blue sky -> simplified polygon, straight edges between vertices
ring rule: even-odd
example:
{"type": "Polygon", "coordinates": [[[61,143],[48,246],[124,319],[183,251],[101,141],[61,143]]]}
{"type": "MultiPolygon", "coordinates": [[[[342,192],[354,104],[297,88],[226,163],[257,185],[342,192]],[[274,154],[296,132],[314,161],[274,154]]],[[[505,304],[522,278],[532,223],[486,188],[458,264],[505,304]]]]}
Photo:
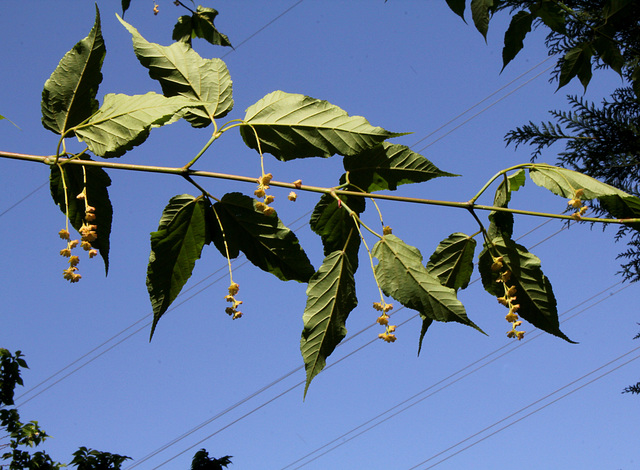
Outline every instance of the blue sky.
{"type": "MultiPolygon", "coordinates": [[[[376,339],[375,285],[365,257],[356,276],[359,305],[347,322],[349,341],[337,349],[302,401],[304,374],[299,348],[306,285],[282,282],[238,259],[233,276],[240,285],[245,317],[235,322],[225,315],[226,261],[210,247],[204,254],[176,307],[161,319],[151,344],[148,340],[151,309],[145,285],[150,236],[169,197],[194,190],[184,180],[170,176],[111,171],[114,212],[110,273],[106,279],[100,259],[82,261],[82,282],[72,285],[63,280],[58,233],[65,219],[51,200],[46,186],[20,201],[49,179],[46,166],[14,160],[1,160],[0,233],[4,266],[1,347],[24,351],[31,368],[24,376],[27,391],[81,357],[80,361],[19,400],[23,420],[36,419],[52,437],[45,448],[63,463],[81,445],[134,457],[126,467],[186,469],[194,452],[204,446],[213,456],[233,455],[233,469],[327,468],[350,469],[444,469],[637,468],[640,455],[634,438],[640,401],[619,391],[638,378],[638,364],[633,362],[551,404],[556,399],[634,357],[637,352],[573,383],[636,347],[635,285],[620,284],[613,233],[583,226],[561,231],[562,223],[522,217],[516,220],[515,236],[537,256],[554,287],[564,332],[579,344],[536,333],[528,324],[524,342],[508,341],[504,310],[475,282],[459,294],[468,314],[489,336],[457,324],[436,324],[427,332],[420,357],[416,356],[420,322],[409,309],[395,309],[398,341],[390,345],[376,339]],[[151,458],[142,459],[186,433],[191,434],[151,458]],[[93,358],[90,363],[34,397],[41,390],[93,358]]],[[[224,57],[233,79],[235,106],[228,119],[242,118],[245,109],[271,91],[280,90],[322,98],[387,130],[413,133],[393,141],[414,147],[443,170],[462,175],[400,188],[399,195],[466,202],[497,170],[530,160],[527,149],[504,148],[503,135],[516,125],[548,119],[547,110],[565,107],[565,93],[583,94],[577,83],[557,92],[543,71],[550,66],[540,33],[528,39],[523,53],[500,75],[504,17],[492,22],[487,45],[473,27],[462,22],[441,1],[276,1],[206,2],[221,12],[215,24],[237,46],[235,52],[197,41],[193,45],[203,57],[224,57]],[[503,89],[453,123],[448,122],[506,85],[503,89]],[[254,36],[256,32],[291,7],[285,14],[254,36]]],[[[40,125],[40,97],[43,84],[66,51],[90,31],[95,13],[92,2],[7,2],[0,7],[3,64],[0,111],[22,129],[0,121],[1,150],[42,155],[54,154],[58,138],[40,125]]],[[[476,224],[464,210],[380,202],[385,223],[427,258],[441,240],[454,232],[475,233],[476,224]]],[[[161,90],[134,58],[130,35],[115,18],[120,2],[98,0],[107,50],[99,96],[113,92],[135,94],[161,90]]],[[[148,142],[121,158],[121,162],[181,167],[207,142],[209,134],[181,122],[153,131],[148,142]]],[[[244,146],[238,133],[227,132],[198,163],[197,169],[257,177],[261,173],[258,155],[244,146]]],[[[335,186],[343,168],[339,157],[281,163],[267,155],[266,164],[274,179],[320,186],[335,186]]],[[[316,268],[323,259],[320,241],[305,224],[319,196],[302,192],[295,204],[284,201],[288,191],[274,189],[278,214],[297,234],[316,268]]],[[[148,39],[168,46],[174,21],[183,12],[167,0],[159,1],[160,15],[152,15],[152,1],[134,0],[125,18],[148,39]]],[[[514,197],[513,207],[560,213],[567,203],[528,182],[514,197]]],[[[613,73],[597,72],[585,98],[599,100],[621,83],[613,73]]],[[[216,196],[232,190],[252,194],[254,186],[209,179],[201,183],[216,196]]],[[[378,216],[371,210],[363,217],[374,226],[378,216]]],[[[540,160],[554,163],[552,150],[540,160]]]]}

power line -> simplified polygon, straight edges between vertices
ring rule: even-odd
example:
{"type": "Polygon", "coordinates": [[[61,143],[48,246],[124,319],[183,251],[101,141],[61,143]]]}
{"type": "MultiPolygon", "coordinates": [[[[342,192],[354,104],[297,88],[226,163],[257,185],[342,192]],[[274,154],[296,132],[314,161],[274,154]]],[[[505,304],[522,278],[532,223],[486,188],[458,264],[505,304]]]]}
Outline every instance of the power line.
{"type": "MultiPolygon", "coordinates": [[[[454,122],[481,104],[519,80],[551,59],[551,57],[547,57],[547,58],[523,73],[493,92],[488,95],[484,98],[468,108],[464,111],[440,126],[421,139],[414,143],[411,147],[414,147],[454,122]]],[[[541,75],[539,74],[534,77],[525,83],[526,84],[541,75]]],[[[479,114],[494,105],[493,104],[478,113],[479,114]]],[[[434,142],[421,149],[422,150],[436,142],[434,142]]],[[[543,73],[550,69],[547,67],[543,73]]],[[[470,119],[472,119],[478,115],[476,114],[470,119]]],[[[520,87],[513,91],[517,91],[520,87]]],[[[512,92],[505,96],[509,96],[512,92]]]]}
{"type": "Polygon", "coordinates": [[[49,184],[49,181],[46,181],[36,188],[19,200],[0,213],[0,217],[4,216],[7,213],[23,202],[37,192],[44,187],[49,184]]]}
{"type": "MultiPolygon", "coordinates": [[[[299,0],[291,6],[270,21],[262,27],[252,34],[246,38],[235,47],[236,49],[244,44],[264,30],[269,26],[299,5],[305,0],[299,0]]],[[[234,49],[230,51],[220,57],[223,58],[235,51],[234,49]]]]}
{"type": "MultiPolygon", "coordinates": [[[[640,346],[637,347],[578,378],[554,391],[522,408],[517,411],[459,442],[452,446],[409,469],[413,470],[430,461],[443,453],[456,447],[522,412],[541,402],[610,365],[635,352],[640,350],[640,346]]],[[[472,444],[457,451],[423,470],[427,470],[435,467],[441,463],[487,439],[547,407],[604,377],[638,359],[640,355],[638,355],[621,364],[559,397],[549,402],[527,414],[485,436],[472,444]]]]}
{"type": "MultiPolygon", "coordinates": [[[[20,407],[40,395],[60,382],[91,363],[116,347],[143,330],[152,324],[152,321],[149,321],[136,330],[101,352],[86,362],[71,371],[41,390],[36,393],[26,400],[15,406],[20,407]]],[[[181,302],[167,310],[167,312],[179,307],[216,283],[223,279],[227,279],[225,274],[209,284],[181,302]]],[[[59,374],[62,370],[66,370],[70,365],[57,372],[55,375],[59,374]]],[[[238,267],[240,267],[249,262],[245,261],[238,267]]],[[[147,316],[135,323],[138,323],[149,316],[147,316]]],[[[119,336],[122,332],[116,335],[112,338],[119,336]]],[[[40,384],[48,381],[51,379],[47,379],[40,384]]],[[[86,357],[89,353],[87,353],[82,357],[86,357]]],[[[80,359],[78,359],[73,363],[77,363],[80,359]]],[[[125,331],[132,327],[128,327],[125,331]]],[[[94,348],[95,350],[99,348],[94,348]]]]}
{"type": "Polygon", "coordinates": [[[472,120],[511,95],[534,80],[555,66],[551,66],[536,75],[517,87],[513,90],[498,99],[478,112],[467,119],[455,127],[428,144],[417,151],[420,152],[433,145],[437,142],[441,140],[472,120]]]}
{"type": "MultiPolygon", "coordinates": [[[[266,406],[274,401],[306,383],[306,380],[302,380],[288,389],[269,400],[254,408],[248,412],[202,439],[168,459],[152,469],[155,470],[159,468],[214,436],[266,406]]],[[[379,340],[377,336],[346,355],[338,359],[324,368],[323,372],[338,364],[379,340]]],[[[402,326],[416,317],[415,315],[410,318],[398,324],[398,326],[402,326]]],[[[128,470],[136,465],[133,465],[124,470],[128,470]]],[[[367,329],[377,324],[376,322],[367,328],[367,329]]],[[[185,433],[185,437],[190,434],[192,433],[185,433]]]]}
{"type": "MultiPolygon", "coordinates": [[[[515,346],[511,343],[506,344],[475,361],[468,364],[454,373],[422,390],[372,418],[319,447],[304,456],[280,469],[285,470],[337,442],[340,443],[307,461],[294,469],[301,468],[345,444],[423,401],[478,371],[537,338],[544,335],[543,331],[539,332],[523,342],[518,342],[515,346]],[[412,401],[436,387],[457,376],[468,369],[507,348],[511,349],[480,365],[469,372],[446,384],[425,396],[401,409],[380,421],[376,421],[391,412],[412,401]],[[373,424],[347,439],[349,435],[372,423],[373,424]]],[[[586,299],[565,312],[561,316],[565,315],[622,283],[622,280],[586,299]]],[[[630,284],[607,297],[603,298],[565,319],[563,323],[606,300],[630,286],[630,284]]]]}

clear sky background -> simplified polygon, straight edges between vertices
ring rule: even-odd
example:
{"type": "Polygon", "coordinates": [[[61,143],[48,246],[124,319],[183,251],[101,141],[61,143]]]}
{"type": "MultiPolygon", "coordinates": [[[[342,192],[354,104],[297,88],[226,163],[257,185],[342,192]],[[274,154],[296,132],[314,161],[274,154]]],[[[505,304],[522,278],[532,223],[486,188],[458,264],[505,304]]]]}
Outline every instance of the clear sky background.
{"type": "MultiPolygon", "coordinates": [[[[47,166],[1,159],[0,213],[2,326],[0,346],[24,351],[31,369],[24,374],[26,394],[17,400],[24,422],[35,418],[52,437],[44,448],[63,463],[81,445],[134,457],[124,468],[188,469],[192,454],[203,446],[214,456],[233,455],[232,469],[369,469],[503,469],[635,469],[640,465],[637,434],[640,399],[619,392],[640,377],[638,361],[588,383],[638,355],[638,350],[606,365],[637,347],[636,285],[622,284],[615,256],[624,246],[613,244],[613,232],[581,226],[562,231],[562,222],[517,217],[514,236],[540,258],[556,294],[564,333],[580,344],[573,345],[524,325],[528,335],[519,343],[506,338],[505,310],[475,282],[459,294],[470,316],[489,336],[458,324],[434,324],[425,337],[421,355],[416,357],[420,323],[412,310],[395,308],[398,341],[391,345],[375,339],[382,328],[375,326],[377,291],[365,257],[356,275],[359,305],[349,318],[347,341],[335,351],[303,400],[304,373],[299,348],[306,285],[281,282],[240,259],[233,263],[245,317],[233,322],[224,312],[227,285],[226,262],[213,247],[206,247],[185,292],[161,321],[150,344],[151,308],[145,284],[150,232],[156,229],[163,208],[172,196],[195,190],[181,178],[110,170],[114,216],[109,277],[105,278],[101,259],[81,260],[82,282],[71,285],[61,277],[66,262],[59,254],[64,217],[49,197],[47,166]]],[[[524,122],[547,120],[549,109],[565,108],[564,93],[583,93],[576,82],[558,92],[550,82],[542,34],[532,35],[520,56],[500,75],[504,17],[492,21],[488,41],[448,10],[444,1],[206,1],[221,12],[215,24],[236,46],[235,52],[196,40],[193,47],[204,57],[224,57],[234,83],[235,108],[227,118],[242,118],[246,108],[274,89],[325,99],[388,130],[413,134],[392,141],[412,146],[443,170],[463,176],[400,187],[400,195],[466,202],[499,169],[530,160],[527,149],[504,148],[503,135],[524,122]],[[450,121],[489,96],[460,119],[450,121]]],[[[64,54],[93,27],[93,1],[3,1],[0,6],[1,61],[0,112],[22,129],[0,121],[0,150],[45,155],[54,154],[58,138],[40,125],[41,88],[64,54]]],[[[384,220],[402,240],[419,248],[426,260],[440,241],[453,232],[475,233],[477,225],[464,210],[381,202],[384,220]]],[[[130,35],[115,18],[121,2],[98,0],[107,50],[99,96],[112,92],[138,94],[161,90],[133,56],[130,35]]],[[[153,131],[149,141],[121,158],[121,162],[182,167],[207,142],[210,133],[181,122],[153,131]]],[[[254,176],[261,174],[258,154],[245,147],[237,133],[227,132],[197,164],[197,169],[254,176]]],[[[343,170],[340,157],[282,163],[266,155],[267,168],[277,180],[334,186],[343,170]]],[[[321,245],[306,223],[319,195],[301,192],[297,203],[286,202],[287,191],[273,188],[279,215],[298,235],[316,269],[323,260],[321,245]]],[[[168,45],[179,10],[168,0],[159,0],[160,14],[154,17],[152,0],[134,0],[125,18],[149,40],[168,45]]],[[[567,204],[530,182],[514,196],[513,207],[561,213],[567,204]]],[[[597,101],[621,84],[617,75],[598,71],[585,97],[597,101]]],[[[202,184],[217,197],[232,190],[252,194],[254,185],[206,179],[202,184]]],[[[370,208],[363,218],[375,227],[377,216],[370,208]]],[[[540,161],[554,163],[556,154],[549,150],[540,161]]],[[[492,191],[480,203],[492,203],[492,191]]]]}

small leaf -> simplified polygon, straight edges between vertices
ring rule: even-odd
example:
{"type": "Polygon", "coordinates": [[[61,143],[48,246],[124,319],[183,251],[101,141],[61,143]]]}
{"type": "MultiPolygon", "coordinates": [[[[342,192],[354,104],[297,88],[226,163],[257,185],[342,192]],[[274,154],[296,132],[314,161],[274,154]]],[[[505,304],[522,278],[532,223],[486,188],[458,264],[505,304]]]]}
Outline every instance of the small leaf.
{"type": "Polygon", "coordinates": [[[221,253],[226,257],[226,252],[220,226],[221,222],[231,259],[237,257],[240,250],[244,253],[248,260],[261,269],[274,275],[282,280],[294,280],[307,283],[315,271],[294,233],[281,222],[277,215],[270,216],[263,213],[256,208],[257,201],[239,193],[227,193],[221,200],[213,205],[217,217],[212,218],[210,224],[213,242],[221,253]]]}
{"type": "Polygon", "coordinates": [[[569,50],[565,55],[562,60],[558,89],[569,83],[571,79],[577,76],[586,90],[588,84],[592,76],[591,67],[591,58],[593,54],[593,50],[590,44],[586,43],[582,43],[569,50]]]}
{"type": "Polygon", "coordinates": [[[354,273],[349,262],[349,258],[344,251],[336,251],[327,256],[318,270],[311,278],[307,290],[307,301],[303,318],[304,326],[301,339],[301,352],[304,360],[307,378],[304,393],[305,397],[311,381],[324,367],[326,363],[326,359],[345,336],[347,332],[345,325],[349,313],[357,306],[354,273]]]}
{"type": "Polygon", "coordinates": [[[72,128],[90,117],[98,108],[98,103],[95,98],[102,79],[101,68],[106,52],[100,26],[100,18],[99,11],[96,4],[96,16],[94,25],[88,36],[76,44],[62,59],[43,87],[41,107],[43,126],[57,134],[63,134],[67,137],[74,136],[73,132],[67,132],[72,128]]]}
{"type": "Polygon", "coordinates": [[[330,157],[336,153],[344,156],[357,154],[376,145],[389,138],[404,135],[387,131],[379,127],[372,127],[366,119],[360,116],[350,116],[340,108],[327,102],[302,95],[276,91],[269,94],[247,109],[243,125],[239,129],[247,147],[269,153],[283,161],[299,158],[314,157],[330,157]],[[259,139],[259,147],[256,139],[256,134],[259,139]]]}
{"type": "Polygon", "coordinates": [[[462,233],[454,233],[439,243],[436,250],[430,258],[426,267],[428,272],[432,275],[437,277],[442,285],[454,289],[464,289],[468,286],[473,270],[473,264],[474,252],[476,245],[476,240],[462,233]]]}
{"type": "Polygon", "coordinates": [[[121,94],[109,94],[105,96],[103,105],[91,118],[74,128],[79,139],[85,142],[91,151],[97,155],[107,158],[119,157],[146,140],[152,127],[157,127],[174,122],[182,116],[182,110],[193,105],[193,101],[180,97],[167,97],[151,92],[146,94],[130,96],[121,94]]]}
{"type": "Polygon", "coordinates": [[[196,109],[191,110],[185,117],[193,127],[207,127],[211,122],[211,118],[222,118],[233,108],[232,83],[229,72],[224,62],[218,58],[208,59],[201,58],[189,45],[182,42],[177,42],[167,47],[149,42],[132,26],[120,19],[121,22],[132,35],[135,54],[142,65],[148,69],[150,77],[159,81],[165,97],[180,96],[193,100],[201,101],[202,105],[196,109]]]}
{"type": "Polygon", "coordinates": [[[394,235],[386,235],[372,248],[372,254],[379,261],[375,268],[376,277],[383,292],[407,307],[418,311],[424,322],[427,319],[444,322],[455,321],[472,327],[481,332],[483,331],[467,317],[465,309],[461,302],[457,299],[455,289],[443,286],[437,278],[428,272],[426,268],[422,263],[422,256],[418,249],[408,245],[394,235]]]}
{"type": "Polygon", "coordinates": [[[344,157],[343,163],[350,183],[366,192],[372,192],[380,190],[395,190],[400,185],[404,184],[424,182],[437,177],[448,176],[458,176],[440,170],[426,158],[403,145],[384,143],[371,149],[364,150],[356,155],[344,157]]]}
{"type": "MultiPolygon", "coordinates": [[[[113,213],[113,209],[109,197],[107,188],[111,183],[109,176],[104,170],[98,167],[66,164],[62,166],[64,173],[64,185],[59,165],[51,165],[50,182],[50,187],[52,198],[62,212],[66,213],[65,199],[69,204],[69,210],[68,214],[71,225],[79,231],[85,221],[86,209],[86,204],[95,207],[95,219],[90,223],[97,226],[97,238],[91,243],[94,248],[98,249],[105,265],[105,272],[108,273],[109,263],[110,237],[113,213]],[[82,193],[85,186],[85,173],[86,175],[86,199],[78,199],[77,196],[82,193]],[[64,191],[65,184],[67,189],[66,200],[64,191]]],[[[82,158],[89,161],[89,158],[82,158]]]]}
{"type": "Polygon", "coordinates": [[[325,257],[335,251],[346,251],[354,273],[358,266],[358,253],[360,245],[360,237],[356,223],[343,206],[345,204],[352,210],[358,214],[364,212],[365,206],[365,199],[360,197],[339,195],[340,203],[330,194],[324,194],[314,209],[310,221],[310,227],[317,234],[321,236],[325,257]]]}
{"type": "Polygon", "coordinates": [[[504,268],[512,272],[511,279],[507,285],[507,287],[516,286],[516,303],[520,305],[517,314],[539,329],[564,339],[569,342],[573,342],[560,330],[555,296],[548,278],[542,273],[540,259],[528,252],[523,246],[502,237],[497,237],[491,240],[492,253],[485,247],[479,258],[479,268],[485,290],[496,297],[503,297],[505,293],[503,284],[496,282],[500,273],[492,271],[493,256],[502,256],[504,268]]]}
{"type": "Polygon", "coordinates": [[[176,41],[180,41],[191,45],[192,38],[198,37],[204,39],[213,45],[232,47],[228,37],[217,30],[214,25],[214,21],[219,12],[214,9],[198,6],[192,16],[185,15],[180,17],[174,28],[172,38],[176,41]]]}
{"type": "MultiPolygon", "coordinates": [[[[581,173],[566,169],[542,164],[535,164],[530,167],[529,174],[534,183],[549,190],[555,194],[568,199],[574,199],[576,189],[583,189],[581,199],[585,200],[598,199],[602,207],[614,217],[619,219],[640,218],[640,199],[625,192],[581,173]]],[[[627,224],[635,229],[640,231],[640,223],[627,224]]]]}
{"type": "Polygon", "coordinates": [[[493,0],[471,0],[470,7],[472,15],[472,18],[477,30],[481,33],[486,40],[489,25],[490,17],[490,9],[493,5],[493,0]]]}
{"type": "Polygon", "coordinates": [[[504,45],[502,53],[503,61],[503,70],[511,60],[513,60],[523,47],[524,46],[523,41],[526,36],[531,30],[532,23],[534,18],[532,14],[526,11],[518,11],[512,18],[504,37],[504,45]]]}
{"type": "MultiPolygon", "coordinates": [[[[509,177],[505,177],[498,187],[495,196],[493,205],[499,207],[507,207],[511,199],[511,193],[517,190],[525,184],[526,178],[525,171],[521,169],[514,173],[509,177]]],[[[512,237],[513,231],[514,217],[512,213],[497,211],[491,211],[489,215],[489,219],[491,223],[488,230],[489,238],[499,235],[504,235],[508,238],[512,237]]]]}
{"type": "Polygon", "coordinates": [[[151,251],[147,273],[147,285],[153,309],[154,317],[150,337],[153,337],[157,323],[178,295],[192,273],[196,260],[200,258],[202,249],[208,238],[207,227],[205,220],[205,212],[209,206],[209,202],[201,197],[196,198],[187,194],[172,197],[164,211],[157,231],[151,233],[151,251]]]}
{"type": "Polygon", "coordinates": [[[450,9],[456,14],[464,21],[466,22],[464,16],[466,0],[446,0],[447,3],[450,9]]]}

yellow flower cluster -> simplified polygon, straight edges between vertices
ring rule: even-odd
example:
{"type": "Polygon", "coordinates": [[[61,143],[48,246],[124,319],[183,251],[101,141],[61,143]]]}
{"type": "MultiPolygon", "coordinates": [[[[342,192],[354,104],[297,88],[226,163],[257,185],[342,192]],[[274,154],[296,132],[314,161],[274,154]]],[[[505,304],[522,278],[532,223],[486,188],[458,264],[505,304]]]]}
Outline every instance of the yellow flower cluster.
{"type": "Polygon", "coordinates": [[[576,220],[581,220],[582,216],[587,212],[588,208],[581,199],[583,195],[584,191],[583,189],[577,189],[574,194],[574,197],[568,201],[568,205],[572,208],[578,210],[572,214],[572,218],[576,220]]]}
{"type": "Polygon", "coordinates": [[[376,322],[381,325],[385,327],[385,332],[378,335],[379,338],[386,342],[390,343],[395,342],[397,338],[394,333],[396,329],[396,325],[389,325],[389,318],[388,312],[393,309],[393,304],[387,304],[383,301],[373,303],[373,308],[378,311],[383,313],[377,318],[376,322]]]}
{"type": "Polygon", "coordinates": [[[73,283],[78,282],[82,276],[76,272],[78,270],[77,265],[79,262],[79,256],[72,256],[71,251],[73,249],[78,245],[79,241],[77,240],[70,240],[70,234],[68,230],[62,228],[59,232],[60,238],[67,241],[67,247],[59,251],[61,256],[68,258],[69,268],[63,270],[63,278],[73,283]]]}
{"type": "Polygon", "coordinates": [[[243,313],[236,309],[244,302],[235,299],[235,297],[239,291],[239,284],[232,282],[228,289],[228,294],[223,298],[227,301],[233,304],[232,307],[226,307],[225,312],[234,320],[242,317],[243,313]]]}
{"type": "Polygon", "coordinates": [[[74,284],[79,281],[82,277],[78,272],[79,257],[72,254],[72,250],[79,245],[88,253],[89,258],[93,258],[98,254],[97,250],[93,249],[91,243],[97,239],[97,225],[89,223],[96,220],[95,207],[88,205],[86,201],[86,194],[84,190],[76,198],[85,201],[85,215],[83,224],[79,231],[81,235],[81,240],[71,240],[69,231],[65,229],[60,230],[59,234],[60,238],[67,241],[67,247],[59,251],[61,256],[68,258],[69,268],[63,270],[63,278],[74,284]]]}
{"type": "Polygon", "coordinates": [[[389,226],[384,226],[383,229],[383,235],[388,235],[392,234],[392,228],[389,226]]]}
{"type": "Polygon", "coordinates": [[[264,175],[257,179],[258,185],[258,189],[254,191],[254,195],[259,198],[264,198],[262,202],[257,202],[255,206],[257,210],[258,210],[268,216],[274,215],[276,210],[269,206],[273,202],[275,198],[273,195],[267,195],[266,190],[270,187],[269,185],[273,177],[274,176],[270,173],[264,175]]]}
{"type": "Polygon", "coordinates": [[[517,288],[513,285],[509,286],[508,284],[511,278],[512,273],[509,269],[505,269],[503,257],[495,257],[491,268],[493,272],[501,272],[496,282],[501,283],[504,287],[504,297],[497,297],[498,303],[510,309],[505,318],[512,326],[511,330],[507,332],[507,337],[521,340],[524,336],[526,332],[516,329],[522,324],[516,312],[520,309],[520,305],[515,303],[516,299],[517,288]]]}

